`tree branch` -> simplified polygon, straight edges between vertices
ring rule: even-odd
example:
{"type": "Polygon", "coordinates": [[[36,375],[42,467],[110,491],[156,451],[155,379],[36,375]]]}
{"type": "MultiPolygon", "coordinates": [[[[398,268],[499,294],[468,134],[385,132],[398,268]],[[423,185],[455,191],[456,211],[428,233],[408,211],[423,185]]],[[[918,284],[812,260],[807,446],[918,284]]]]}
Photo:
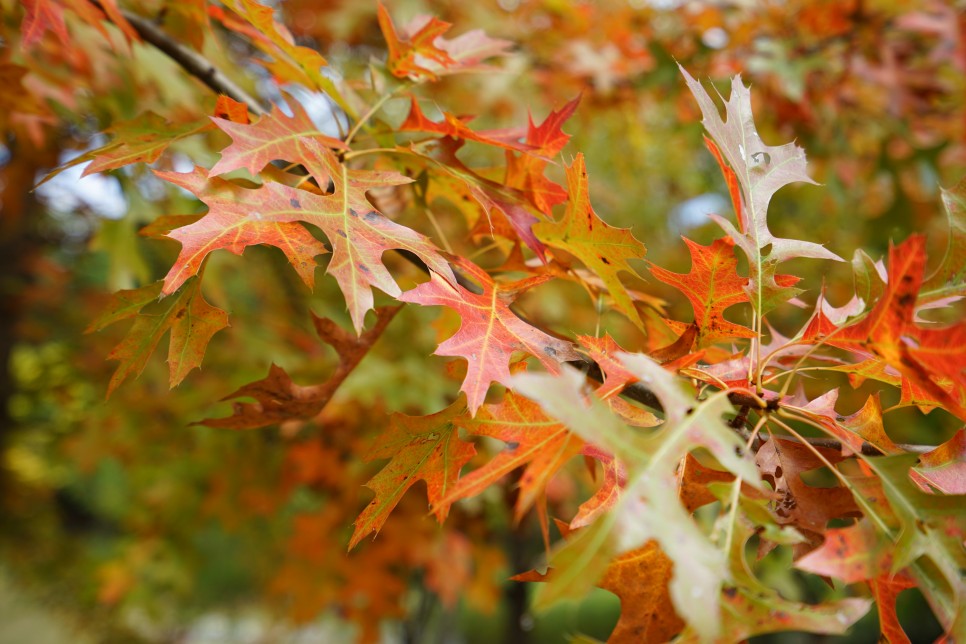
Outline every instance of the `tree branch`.
{"type": "MultiPolygon", "coordinates": [[[[202,82],[216,93],[226,95],[239,102],[246,104],[253,115],[262,115],[267,111],[260,102],[235,83],[206,58],[199,53],[174,40],[152,22],[136,14],[122,9],[121,13],[144,41],[150,43],[183,68],[189,74],[202,82]]],[[[92,0],[93,4],[103,10],[101,3],[97,0],[92,0]]]]}

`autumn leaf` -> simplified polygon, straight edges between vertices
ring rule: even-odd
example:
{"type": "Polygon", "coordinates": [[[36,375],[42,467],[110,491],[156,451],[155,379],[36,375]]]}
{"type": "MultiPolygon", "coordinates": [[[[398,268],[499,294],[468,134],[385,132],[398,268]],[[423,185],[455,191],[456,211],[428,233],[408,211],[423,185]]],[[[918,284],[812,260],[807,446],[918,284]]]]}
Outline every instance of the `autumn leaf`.
{"type": "Polygon", "coordinates": [[[557,111],[551,111],[544,121],[538,126],[533,123],[532,115],[528,115],[529,123],[525,143],[532,148],[528,153],[514,154],[508,150],[506,154],[506,170],[505,185],[522,191],[533,206],[548,216],[552,215],[552,207],[567,202],[567,191],[544,175],[549,161],[560,153],[571,137],[562,131],[561,127],[574,113],[580,100],[579,95],[557,111]]]}
{"type": "Polygon", "coordinates": [[[895,601],[899,591],[916,586],[907,573],[893,573],[892,559],[888,541],[875,527],[869,519],[844,528],[829,529],[821,546],[795,562],[796,567],[817,574],[840,579],[847,583],[867,581],[872,589],[879,615],[881,630],[889,642],[909,642],[895,615],[895,601]]]}
{"type": "MultiPolygon", "coordinates": [[[[724,619],[719,641],[728,642],[744,641],[755,635],[785,631],[801,631],[826,634],[843,634],[869,610],[870,601],[859,598],[850,598],[816,604],[808,604],[787,600],[771,587],[765,585],[753,572],[746,558],[749,539],[755,535],[774,535],[777,528],[773,521],[773,516],[762,507],[762,501],[749,499],[742,495],[729,495],[726,505],[735,504],[726,511],[727,520],[718,528],[726,533],[729,580],[722,588],[720,597],[724,619]]],[[[691,643],[704,640],[689,623],[676,641],[691,643]]]]}
{"type": "MultiPolygon", "coordinates": [[[[858,509],[849,490],[843,487],[826,488],[810,486],[801,477],[805,473],[823,466],[823,462],[816,457],[812,450],[796,441],[773,438],[763,444],[755,456],[763,477],[771,483],[779,497],[773,504],[778,524],[790,524],[817,534],[823,533],[831,519],[858,515],[858,509]]],[[[815,447],[825,459],[834,464],[842,460],[842,454],[827,448],[815,447]]]]}
{"type": "Polygon", "coordinates": [[[644,244],[638,241],[629,229],[621,229],[610,226],[601,220],[594,211],[590,202],[588,179],[583,155],[579,153],[567,170],[567,180],[569,199],[565,213],[559,221],[538,223],[533,226],[534,232],[541,241],[553,248],[561,249],[576,257],[602,280],[617,308],[640,328],[643,324],[631,298],[618,276],[621,272],[637,275],[627,260],[642,258],[646,251],[644,244]]]}
{"type": "Polygon", "coordinates": [[[966,494],[966,429],[961,429],[949,440],[919,457],[919,464],[910,474],[915,481],[921,485],[932,486],[946,494],[966,494]]]}
{"type": "Polygon", "coordinates": [[[728,237],[714,241],[710,246],[703,246],[683,237],[690,253],[692,264],[689,274],[677,274],[652,264],[649,269],[657,279],[678,289],[688,298],[694,312],[694,322],[698,328],[697,347],[709,346],[723,339],[756,337],[752,330],[726,320],[723,314],[725,310],[733,305],[749,301],[745,287],[749,280],[737,275],[737,261],[733,252],[734,242],[728,237]]]}
{"type": "Polygon", "coordinates": [[[200,292],[200,280],[193,280],[175,296],[163,298],[146,312],[142,311],[157,301],[162,292],[162,283],[158,282],[138,289],[121,291],[114,295],[113,301],[101,318],[90,325],[87,331],[95,331],[121,320],[136,317],[135,322],[122,342],[111,351],[108,358],[120,362],[108,386],[108,397],[127,377],[140,375],[163,336],[170,331],[168,358],[171,388],[178,385],[193,368],[200,367],[208,342],[215,333],[228,326],[228,316],[224,311],[207,303],[200,292]]]}
{"type": "Polygon", "coordinates": [[[468,126],[469,117],[461,118],[444,111],[442,121],[434,121],[430,119],[423,113],[415,96],[411,100],[410,113],[397,130],[401,132],[427,132],[466,141],[473,141],[509,150],[522,151],[530,150],[530,145],[519,142],[520,133],[514,130],[475,131],[468,126]]]}
{"type": "Polygon", "coordinates": [[[815,399],[808,401],[803,394],[789,396],[782,400],[783,408],[809,419],[824,428],[827,433],[841,442],[843,454],[848,455],[861,453],[864,441],[858,430],[868,433],[884,445],[891,443],[881,427],[881,408],[878,409],[880,427],[876,429],[876,411],[875,402],[871,397],[867,402],[866,407],[849,418],[840,416],[835,409],[839,394],[838,388],[831,389],[815,399]]]}
{"type": "Polygon", "coordinates": [[[726,119],[722,119],[716,105],[700,83],[679,66],[684,77],[702,112],[704,126],[717,145],[717,150],[711,145],[714,155],[725,160],[736,178],[741,194],[741,205],[737,213],[739,228],[717,215],[712,216],[748,256],[751,274],[748,290],[752,305],[760,315],[799,292],[787,276],[775,275],[778,264],[797,257],[838,260],[842,259],[816,243],[774,237],[767,225],[768,206],[774,194],[783,186],[796,182],[815,183],[807,176],[804,151],[793,143],[777,146],[765,145],[758,134],[752,116],[750,92],[737,75],[732,81],[731,96],[725,103],[726,119]]]}
{"type": "Polygon", "coordinates": [[[248,190],[219,178],[206,177],[202,168],[188,174],[156,173],[161,177],[192,192],[209,207],[208,213],[196,222],[172,231],[168,236],[182,243],[181,252],[165,279],[165,292],[171,292],[196,271],[207,254],[219,247],[239,255],[250,244],[268,244],[281,248],[309,288],[314,285],[315,256],[327,252],[325,246],[313,237],[302,223],[317,225],[328,236],[333,255],[327,270],[337,281],[345,296],[354,328],[361,333],[366,312],[373,307],[372,285],[393,296],[399,295],[401,290],[382,262],[382,254],[391,248],[406,250],[421,258],[431,270],[450,280],[456,280],[449,265],[425,237],[386,218],[373,208],[365,194],[368,189],[381,185],[403,185],[411,180],[395,173],[347,169],[331,153],[313,139],[303,139],[301,145],[307,154],[300,161],[324,185],[331,179],[335,188],[333,194],[323,195],[269,181],[258,189],[248,190]]]}
{"type": "Polygon", "coordinates": [[[217,97],[215,108],[212,115],[217,118],[239,124],[249,124],[250,120],[249,109],[247,104],[235,100],[223,94],[217,97]]]}
{"type": "Polygon", "coordinates": [[[889,542],[873,524],[870,519],[866,518],[844,528],[831,528],[826,531],[822,545],[796,560],[795,567],[815,574],[840,579],[846,583],[855,583],[877,578],[881,575],[892,574],[892,558],[889,551],[889,542]]]}
{"type": "Polygon", "coordinates": [[[910,570],[941,624],[955,640],[966,635],[966,582],[960,573],[966,566],[966,553],[962,548],[966,533],[966,515],[962,512],[964,496],[927,494],[914,484],[909,475],[910,467],[916,461],[914,454],[864,459],[877,476],[898,525],[890,531],[895,543],[892,571],[912,566],[910,570]],[[932,565],[922,565],[921,557],[927,557],[932,565]]]}
{"type": "Polygon", "coordinates": [[[464,274],[480,286],[481,292],[475,293],[459,285],[454,285],[436,274],[431,275],[431,279],[397,297],[400,301],[432,306],[445,306],[458,312],[462,322],[459,331],[439,345],[435,353],[442,356],[462,357],[467,361],[467,372],[461,388],[466,395],[470,412],[476,414],[491,383],[496,382],[509,386],[511,379],[509,364],[513,351],[521,351],[535,357],[552,373],[559,373],[559,363],[579,358],[569,342],[553,337],[523,321],[510,310],[509,306],[521,292],[547,281],[547,276],[530,278],[507,284],[496,283],[485,271],[469,261],[458,259],[455,264],[464,274]]]}
{"type": "Polygon", "coordinates": [[[418,417],[395,413],[391,418],[389,427],[378,439],[366,455],[366,460],[391,459],[387,465],[365,485],[375,492],[375,497],[355,521],[355,528],[349,543],[350,550],[369,534],[378,532],[396,505],[408,489],[420,479],[426,483],[428,500],[438,519],[443,522],[448,512],[448,505],[442,506],[439,502],[446,497],[456,483],[460,469],[476,454],[473,445],[459,439],[457,421],[468,411],[462,397],[449,407],[435,414],[418,417]]]}
{"type": "Polygon", "coordinates": [[[357,337],[346,332],[330,319],[313,316],[314,325],[319,338],[334,349],[338,357],[338,363],[333,372],[325,382],[317,385],[303,386],[294,383],[282,368],[272,364],[265,379],[247,384],[223,399],[254,398],[256,403],[234,402],[233,415],[222,418],[207,419],[199,423],[211,427],[233,429],[252,429],[280,423],[292,419],[308,419],[317,415],[331,399],[338,388],[366,355],[372,346],[377,341],[400,308],[400,306],[376,308],[376,320],[374,325],[357,337]]]}
{"type": "MultiPolygon", "coordinates": [[[[862,408],[850,415],[840,419],[839,423],[853,434],[877,448],[884,454],[889,455],[898,453],[902,451],[891,439],[886,432],[883,421],[880,396],[877,392],[868,398],[862,408]]],[[[861,453],[861,446],[852,440],[848,445],[857,453],[861,453]]]]}
{"type": "Polygon", "coordinates": [[[256,190],[248,190],[221,178],[209,176],[203,168],[196,167],[192,173],[155,172],[158,177],[194,193],[209,209],[201,219],[170,231],[167,236],[180,242],[182,246],[180,254],[164,279],[165,293],[176,291],[184,281],[196,274],[207,255],[215,249],[224,249],[239,255],[250,245],[265,244],[279,247],[310,289],[314,286],[315,256],[330,252],[299,221],[303,219],[301,199],[314,204],[315,195],[275,183],[268,183],[256,190]]]}
{"type": "Polygon", "coordinates": [[[626,351],[607,333],[600,337],[588,336],[577,336],[578,342],[587,349],[589,356],[599,366],[604,381],[595,393],[602,399],[607,399],[620,393],[628,385],[636,381],[638,377],[628,370],[621,361],[619,356],[626,351]]]}
{"type": "Polygon", "coordinates": [[[545,246],[534,236],[532,225],[539,220],[525,205],[524,195],[518,191],[481,176],[461,162],[455,154],[464,142],[448,137],[434,141],[432,155],[419,144],[409,150],[427,162],[434,176],[427,191],[431,195],[444,197],[461,207],[474,200],[486,217],[486,221],[477,221],[473,235],[481,234],[493,236],[502,236],[514,241],[523,241],[542,261],[545,256],[545,246]]]}
{"type": "Polygon", "coordinates": [[[238,16],[239,20],[227,16],[220,7],[209,7],[209,14],[220,19],[228,29],[248,36],[254,45],[269,56],[269,60],[253,58],[253,62],[263,65],[281,84],[296,83],[322,91],[350,115],[354,113],[334,82],[321,71],[327,64],[325,58],[315,49],[297,44],[288,28],[274,19],[275,9],[252,0],[226,0],[223,4],[238,16]]]}
{"type": "Polygon", "coordinates": [[[882,636],[882,641],[891,644],[910,644],[910,640],[902,628],[896,613],[896,601],[901,591],[916,585],[905,576],[894,576],[884,574],[869,582],[877,605],[880,629],[882,636]]]}
{"type": "Polygon", "coordinates": [[[614,559],[597,585],[615,594],[621,600],[621,611],[619,619],[607,642],[613,644],[655,642],[668,642],[680,631],[684,623],[676,612],[667,589],[671,576],[673,564],[653,540],[640,548],[623,554],[614,559]]]}
{"type": "MultiPolygon", "coordinates": [[[[687,454],[679,464],[677,474],[679,485],[679,496],[686,510],[691,513],[698,508],[717,501],[718,497],[713,493],[709,486],[715,483],[730,483],[735,480],[732,474],[706,467],[691,454],[687,454]]],[[[757,491],[743,483],[741,492],[747,496],[751,496],[757,491]]]]}
{"type": "Polygon", "coordinates": [[[470,434],[498,439],[506,444],[504,449],[483,466],[461,477],[434,509],[446,512],[447,507],[457,500],[477,495],[517,468],[524,467],[519,483],[519,491],[513,516],[518,523],[543,494],[552,477],[573,457],[581,453],[583,442],[558,421],[547,417],[535,402],[509,391],[500,403],[483,406],[473,418],[463,418],[458,421],[470,434]]]}
{"type": "Polygon", "coordinates": [[[921,288],[926,259],[923,236],[914,235],[898,246],[890,246],[886,289],[872,310],[863,317],[829,334],[823,340],[831,345],[851,350],[865,356],[871,354],[879,358],[902,375],[904,394],[910,386],[917,387],[952,413],[966,420],[966,408],[962,401],[966,399],[966,323],[961,322],[946,328],[925,327],[915,323],[916,298],[921,288]],[[952,386],[949,391],[942,386],[946,381],[952,386]]]}
{"type": "Polygon", "coordinates": [[[599,487],[593,495],[579,506],[577,512],[569,524],[569,528],[573,530],[590,525],[600,517],[614,507],[619,500],[627,483],[627,471],[624,465],[606,451],[591,445],[585,445],[581,452],[592,468],[594,460],[598,461],[602,467],[603,473],[599,487]]]}
{"type": "Polygon", "coordinates": [[[44,183],[68,168],[89,162],[81,176],[118,169],[135,163],[153,163],[175,142],[211,128],[211,124],[206,122],[192,122],[175,124],[152,112],[146,112],[134,120],[116,124],[106,130],[105,134],[113,135],[111,141],[102,146],[79,155],[47,174],[38,186],[44,183]]]}
{"type": "Polygon", "coordinates": [[[620,357],[626,369],[655,392],[667,413],[666,421],[656,432],[646,436],[623,424],[597,399],[584,390],[584,376],[569,368],[560,376],[523,373],[512,378],[515,390],[538,402],[548,414],[560,420],[581,438],[611,453],[628,466],[627,486],[613,509],[554,552],[550,562],[555,572],[550,584],[541,588],[538,603],[545,603],[568,596],[579,595],[602,574],[611,557],[643,545],[650,539],[656,540],[675,565],[669,592],[679,613],[705,638],[713,638],[722,626],[716,602],[726,575],[724,558],[693,521],[678,497],[675,471],[678,461],[691,451],[700,447],[708,449],[723,466],[754,486],[762,486],[755,467],[743,454],[743,444],[721,418],[732,408],[723,392],[699,403],[687,392],[685,383],[643,355],[624,354],[620,357]],[[698,614],[686,609],[697,600],[707,609],[698,614]]]}
{"type": "Polygon", "coordinates": [[[211,121],[232,138],[233,143],[221,151],[221,159],[209,170],[211,177],[244,168],[255,176],[269,163],[278,159],[297,161],[311,154],[310,150],[306,149],[302,142],[311,139],[329,148],[346,149],[346,143],[322,133],[310,118],[304,108],[296,101],[292,100],[288,102],[293,116],[286,115],[279,106],[274,106],[271,112],[263,116],[253,124],[237,123],[221,118],[212,117],[211,121]]]}
{"type": "Polygon", "coordinates": [[[26,50],[30,48],[38,42],[48,30],[52,30],[61,42],[68,42],[69,38],[64,18],[63,9],[51,0],[24,0],[25,13],[21,27],[21,47],[26,50]]]}
{"type": "Polygon", "coordinates": [[[380,1],[378,5],[378,21],[388,48],[387,67],[395,76],[420,81],[426,80],[435,81],[439,76],[461,72],[476,71],[487,71],[489,67],[481,64],[483,60],[495,56],[503,55],[513,43],[490,38],[481,30],[474,30],[452,39],[441,38],[453,25],[434,17],[422,15],[415,18],[401,30],[397,30],[386,8],[380,1]]]}

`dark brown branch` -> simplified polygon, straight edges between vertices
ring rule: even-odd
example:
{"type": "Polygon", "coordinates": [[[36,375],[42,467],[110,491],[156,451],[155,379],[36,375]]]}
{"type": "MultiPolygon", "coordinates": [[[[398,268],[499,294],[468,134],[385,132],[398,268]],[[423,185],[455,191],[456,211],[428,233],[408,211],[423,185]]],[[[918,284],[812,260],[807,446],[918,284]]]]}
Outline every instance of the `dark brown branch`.
{"type": "MultiPolygon", "coordinates": [[[[142,39],[154,46],[178,64],[189,74],[202,82],[216,93],[225,95],[248,106],[249,111],[255,115],[262,115],[267,111],[261,103],[229,78],[204,56],[174,40],[152,22],[136,14],[122,9],[122,14],[142,39]]],[[[99,1],[93,0],[93,4],[102,9],[99,1]]]]}

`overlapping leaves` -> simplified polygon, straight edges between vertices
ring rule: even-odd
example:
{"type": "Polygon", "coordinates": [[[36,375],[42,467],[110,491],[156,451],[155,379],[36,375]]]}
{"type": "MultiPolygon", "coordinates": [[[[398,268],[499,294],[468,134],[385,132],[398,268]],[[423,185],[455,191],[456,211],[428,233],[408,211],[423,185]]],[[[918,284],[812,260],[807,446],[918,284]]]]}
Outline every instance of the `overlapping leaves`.
{"type": "MultiPolygon", "coordinates": [[[[576,99],[529,128],[478,130],[466,118],[441,109],[442,121],[429,117],[414,94],[402,124],[367,124],[400,86],[368,102],[321,72],[325,58],[295,40],[270,7],[251,0],[227,0],[208,14],[261,51],[260,63],[276,81],[324,91],[352,119],[365,114],[344,141],[323,133],[296,102],[290,116],[277,107],[251,124],[243,117],[213,120],[232,139],[213,168],[157,175],[195,195],[209,210],[198,217],[156,220],[146,232],[163,232],[182,246],[164,282],[120,293],[97,327],[136,317],[132,330],[109,356],[121,362],[108,390],[141,371],[167,331],[172,386],[198,365],[209,339],[227,324],[227,315],[201,297],[201,271],[210,252],[266,244],[280,248],[307,286],[314,287],[316,257],[331,252],[328,268],[344,295],[356,337],[329,320],[316,320],[317,331],[341,355],[335,371],[324,384],[300,386],[274,365],[266,378],[237,389],[235,414],[206,424],[241,429],[316,416],[376,342],[396,309],[378,309],[375,325],[363,333],[376,288],[400,302],[449,308],[460,317],[460,328],[437,346],[436,354],[461,358],[467,366],[456,402],[431,416],[393,415],[366,454],[367,460],[389,460],[367,484],[375,496],[357,519],[349,547],[381,529],[410,487],[424,481],[433,513],[442,521],[454,506],[521,469],[515,519],[537,505],[546,527],[542,498],[552,478],[577,454],[597,459],[605,467],[603,484],[562,530],[568,537],[554,551],[541,601],[582,593],[596,583],[621,597],[622,615],[614,639],[739,640],[780,629],[840,634],[867,609],[867,601],[850,599],[810,606],[790,602],[758,579],[745,555],[754,534],[761,553],[779,545],[795,548],[799,569],[870,585],[889,636],[902,639],[891,606],[899,589],[917,582],[950,636],[962,637],[964,618],[962,490],[963,433],[915,460],[887,436],[878,395],[849,417],[836,414],[834,391],[805,402],[770,384],[806,363],[902,386],[902,403],[937,406],[966,419],[966,325],[930,326],[917,315],[966,295],[963,184],[943,193],[951,228],[947,256],[927,278],[924,239],[916,235],[890,250],[886,273],[868,256],[856,254],[856,299],[836,310],[821,299],[811,323],[792,340],[774,331],[766,357],[741,348],[722,358],[721,341],[753,339],[760,350],[766,313],[799,293],[797,277],[779,273],[780,264],[794,258],[839,259],[817,243],[774,237],[767,224],[769,205],[779,188],[808,181],[804,152],[795,145],[765,146],[754,127],[749,89],[736,76],[722,117],[712,97],[685,71],[685,81],[696,98],[734,205],[738,225],[717,217],[728,236],[705,247],[686,240],[693,262],[684,276],[653,265],[652,274],[683,292],[695,312],[692,325],[663,321],[681,336],[664,347],[651,338],[652,356],[622,354],[610,336],[579,337],[604,381],[597,389],[563,362],[584,360],[571,342],[528,321],[512,306],[518,295],[556,278],[578,279],[594,293],[606,294],[638,330],[655,329],[620,276],[632,275],[645,247],[630,231],[607,226],[591,208],[586,162],[580,153],[566,169],[566,190],[545,175],[570,138],[560,128],[577,107],[576,99]],[[397,190],[413,181],[418,174],[421,194],[474,202],[485,216],[468,217],[470,244],[485,235],[507,241],[514,250],[503,265],[517,280],[462,257],[442,254],[428,237],[379,212],[369,192],[397,190]],[[383,255],[395,249],[426,273],[423,281],[403,293],[383,255]],[[478,167],[456,156],[466,141],[502,151],[506,168],[478,167]],[[476,450],[467,435],[493,438],[504,445],[491,460],[464,474],[476,450]],[[837,449],[813,445],[776,416],[823,430],[837,441],[837,449]],[[752,330],[725,319],[724,310],[749,301],[757,316],[752,330]],[[721,510],[714,530],[694,520],[693,510],[717,501],[721,510]],[[652,413],[616,397],[631,392],[665,417],[656,430],[652,413]],[[842,485],[814,487],[806,479],[822,468],[842,485]],[[739,246],[748,258],[748,276],[740,275],[732,246],[739,246]],[[221,175],[244,169],[257,180],[243,185],[221,175]],[[550,373],[511,374],[526,360],[550,373]],[[493,383],[508,389],[496,403],[485,404],[493,383]],[[850,527],[828,529],[831,521],[855,519],[850,527]]],[[[484,59],[505,53],[509,44],[475,31],[447,40],[448,22],[424,16],[399,29],[381,4],[377,16],[389,49],[384,71],[414,86],[452,73],[485,70],[484,59]]],[[[149,114],[112,129],[112,142],[81,157],[91,173],[156,161],[172,142],[213,130],[208,120],[172,125],[149,114]]],[[[22,46],[35,47],[48,31],[66,40],[67,28],[53,1],[34,0],[26,5],[22,46]]],[[[411,216],[415,226],[440,238],[454,228],[411,216]]],[[[103,11],[124,29],[114,2],[102,2],[103,11]]]]}

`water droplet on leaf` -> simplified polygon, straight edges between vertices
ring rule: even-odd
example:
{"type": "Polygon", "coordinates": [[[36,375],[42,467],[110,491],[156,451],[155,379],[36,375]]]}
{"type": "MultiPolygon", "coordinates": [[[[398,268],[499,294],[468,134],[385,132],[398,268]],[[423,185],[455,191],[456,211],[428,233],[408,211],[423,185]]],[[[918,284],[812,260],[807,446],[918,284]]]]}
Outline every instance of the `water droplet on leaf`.
{"type": "Polygon", "coordinates": [[[760,151],[752,154],[751,157],[751,162],[753,166],[763,166],[769,164],[771,159],[769,153],[760,151]]]}

